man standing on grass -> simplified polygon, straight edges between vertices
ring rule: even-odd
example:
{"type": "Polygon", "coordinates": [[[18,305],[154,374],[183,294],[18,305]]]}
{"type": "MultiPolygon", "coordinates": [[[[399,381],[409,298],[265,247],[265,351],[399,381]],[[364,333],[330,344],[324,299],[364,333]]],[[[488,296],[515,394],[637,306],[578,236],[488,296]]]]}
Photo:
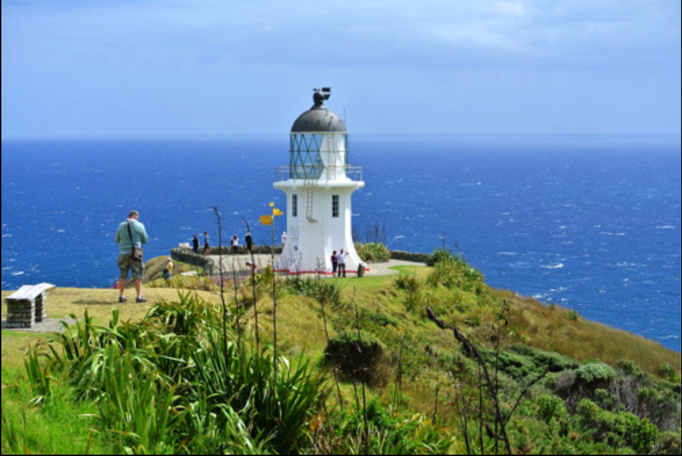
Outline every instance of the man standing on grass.
{"type": "Polygon", "coordinates": [[[349,254],[342,249],[341,249],[339,254],[338,257],[338,277],[342,277],[340,276],[346,277],[346,258],[349,254]]]}
{"type": "Polygon", "coordinates": [[[119,283],[120,289],[119,303],[127,301],[124,295],[129,272],[132,271],[132,275],[136,292],[136,303],[142,303],[148,301],[141,293],[141,282],[144,276],[144,265],[143,260],[139,260],[133,257],[133,247],[142,248],[142,245],[148,243],[148,237],[144,225],[139,222],[139,212],[133,209],[129,214],[128,219],[120,224],[116,232],[115,238],[115,242],[119,244],[119,251],[118,264],[120,271],[120,279],[119,283]]]}

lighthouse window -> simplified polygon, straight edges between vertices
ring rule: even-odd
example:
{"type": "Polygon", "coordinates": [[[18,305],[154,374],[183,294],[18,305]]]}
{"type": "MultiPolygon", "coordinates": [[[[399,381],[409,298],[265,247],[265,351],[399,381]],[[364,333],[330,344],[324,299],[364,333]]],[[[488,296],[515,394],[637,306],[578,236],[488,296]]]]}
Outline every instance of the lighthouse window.
{"type": "Polygon", "coordinates": [[[332,216],[335,217],[339,217],[339,195],[332,195],[332,216]]]}
{"type": "Polygon", "coordinates": [[[292,217],[297,217],[298,207],[298,198],[296,194],[293,194],[292,197],[292,217]]]}

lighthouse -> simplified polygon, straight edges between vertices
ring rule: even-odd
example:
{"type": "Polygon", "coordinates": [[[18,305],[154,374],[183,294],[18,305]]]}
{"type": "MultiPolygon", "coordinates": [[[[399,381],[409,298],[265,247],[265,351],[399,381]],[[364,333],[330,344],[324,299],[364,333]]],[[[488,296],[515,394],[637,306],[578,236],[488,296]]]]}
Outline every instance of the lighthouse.
{"type": "Polygon", "coordinates": [[[286,193],[287,236],[283,251],[276,263],[275,268],[292,274],[318,272],[330,274],[332,270],[331,257],[334,250],[338,254],[342,248],[347,253],[346,262],[347,272],[356,272],[358,267],[362,263],[355,250],[352,238],[351,209],[351,196],[354,191],[364,186],[361,167],[348,166],[348,132],[344,121],[323,104],[330,98],[330,88],[314,89],[313,106],[298,117],[293,124],[290,135],[289,166],[281,167],[276,170],[275,188],[286,193]]]}

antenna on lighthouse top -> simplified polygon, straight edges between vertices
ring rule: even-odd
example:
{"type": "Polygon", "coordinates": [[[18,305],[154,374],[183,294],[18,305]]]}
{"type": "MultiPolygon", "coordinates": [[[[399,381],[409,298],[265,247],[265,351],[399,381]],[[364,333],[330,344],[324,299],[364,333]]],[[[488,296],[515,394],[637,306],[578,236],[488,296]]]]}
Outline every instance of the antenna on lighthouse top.
{"type": "Polygon", "coordinates": [[[329,87],[324,87],[321,89],[315,88],[312,90],[316,93],[320,93],[322,96],[324,100],[328,100],[330,97],[331,88],[329,87]]]}

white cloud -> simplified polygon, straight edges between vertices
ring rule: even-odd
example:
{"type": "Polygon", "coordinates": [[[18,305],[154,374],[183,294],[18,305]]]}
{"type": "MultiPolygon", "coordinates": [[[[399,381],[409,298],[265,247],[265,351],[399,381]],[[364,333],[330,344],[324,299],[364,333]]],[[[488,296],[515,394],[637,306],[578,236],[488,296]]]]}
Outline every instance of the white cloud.
{"type": "Polygon", "coordinates": [[[368,1],[351,4],[345,2],[273,1],[248,2],[206,1],[81,3],[64,9],[61,3],[24,7],[22,3],[3,7],[3,55],[18,52],[38,66],[44,57],[53,63],[113,61],[123,65],[158,65],[174,60],[203,64],[210,62],[229,65],[274,64],[309,65],[406,66],[447,67],[458,62],[457,58],[442,56],[455,51],[466,57],[468,64],[491,66],[499,58],[504,66],[513,60],[525,65],[540,57],[547,65],[558,61],[562,66],[578,55],[577,63],[605,64],[621,57],[613,50],[623,49],[633,58],[655,58],[659,49],[679,48],[679,41],[672,43],[679,30],[679,18],[671,20],[664,10],[670,2],[597,0],[463,1],[442,0],[382,2],[368,1]]]}
{"type": "Polygon", "coordinates": [[[502,14],[517,17],[522,17],[526,15],[526,8],[522,2],[512,2],[506,1],[504,2],[499,2],[495,4],[495,8],[502,14]]]}
{"type": "MultiPolygon", "coordinates": [[[[17,111],[27,99],[79,104],[86,113],[93,97],[103,103],[101,117],[120,106],[145,103],[144,110],[128,122],[142,128],[144,119],[166,114],[162,110],[179,112],[183,122],[198,121],[205,112],[210,112],[212,124],[228,121],[235,100],[265,84],[277,86],[280,105],[288,105],[286,91],[293,87],[358,83],[353,92],[364,101],[374,97],[369,87],[391,79],[394,90],[412,94],[415,104],[428,94],[415,95],[418,86],[431,93],[432,86],[462,94],[478,81],[501,87],[500,81],[526,81],[531,90],[538,80],[582,72],[582,83],[589,84],[588,72],[601,71],[603,80],[620,80],[629,72],[659,72],[667,78],[659,87],[667,87],[680,76],[680,22],[679,1],[615,0],[458,0],[335,1],[323,3],[307,0],[246,2],[233,0],[169,1],[160,0],[80,2],[26,2],[2,3],[2,48],[3,110],[17,111]]],[[[26,108],[26,125],[35,116],[26,108]]],[[[520,100],[527,92],[516,83],[520,100]]],[[[262,104],[268,98],[255,94],[262,104]]],[[[484,96],[480,86],[474,92],[484,96]]]]}

